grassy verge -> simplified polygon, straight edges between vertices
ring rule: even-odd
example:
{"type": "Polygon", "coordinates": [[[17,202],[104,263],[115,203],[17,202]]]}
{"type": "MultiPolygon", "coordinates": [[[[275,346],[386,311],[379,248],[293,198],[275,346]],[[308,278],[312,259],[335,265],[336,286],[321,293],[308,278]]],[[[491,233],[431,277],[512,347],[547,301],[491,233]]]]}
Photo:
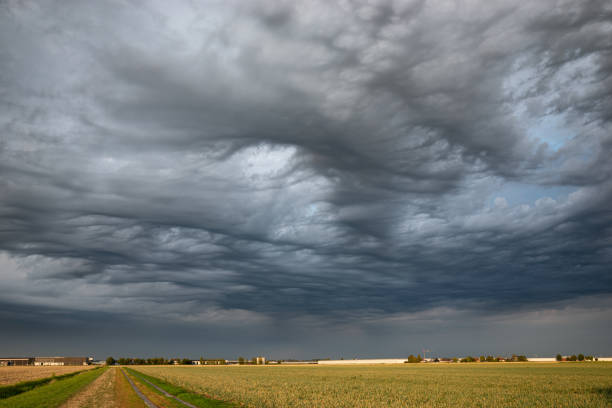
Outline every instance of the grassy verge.
{"type": "Polygon", "coordinates": [[[39,385],[29,391],[0,400],[0,408],[54,408],[58,406],[78,391],[101,375],[106,369],[95,369],[82,372],[77,372],[53,378],[49,382],[44,385],[39,385]]]}
{"type": "Polygon", "coordinates": [[[65,379],[74,376],[78,374],[83,371],[74,371],[76,372],[68,373],[63,375],[57,376],[53,376],[36,380],[22,382],[6,386],[0,386],[0,400],[8,398],[31,390],[37,387],[50,383],[51,381],[65,379]]]}
{"type": "MultiPolygon", "coordinates": [[[[154,377],[147,375],[135,370],[127,368],[127,371],[133,376],[138,379],[145,379],[154,384],[168,393],[173,395],[200,408],[233,408],[239,406],[229,402],[211,399],[199,394],[190,391],[178,386],[166,382],[154,377]]],[[[160,392],[144,381],[139,382],[143,384],[156,392],[160,392]]]]}

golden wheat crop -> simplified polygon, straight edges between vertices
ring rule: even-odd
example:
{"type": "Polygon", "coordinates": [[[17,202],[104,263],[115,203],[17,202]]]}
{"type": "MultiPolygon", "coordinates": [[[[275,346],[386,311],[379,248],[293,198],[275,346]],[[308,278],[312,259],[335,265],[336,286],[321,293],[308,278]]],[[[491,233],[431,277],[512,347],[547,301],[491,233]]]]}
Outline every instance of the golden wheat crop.
{"type": "Polygon", "coordinates": [[[452,407],[609,407],[612,396],[612,363],[476,363],[472,364],[425,364],[382,366],[258,366],[177,367],[167,366],[148,367],[136,367],[140,371],[180,386],[221,399],[239,402],[251,407],[324,407],[328,408],[345,407],[429,407],[433,408],[452,407]]]}
{"type": "Polygon", "coordinates": [[[94,368],[91,366],[7,366],[2,366],[0,369],[0,385],[7,385],[25,381],[29,381],[49,377],[53,375],[60,375],[82,370],[94,368]]]}

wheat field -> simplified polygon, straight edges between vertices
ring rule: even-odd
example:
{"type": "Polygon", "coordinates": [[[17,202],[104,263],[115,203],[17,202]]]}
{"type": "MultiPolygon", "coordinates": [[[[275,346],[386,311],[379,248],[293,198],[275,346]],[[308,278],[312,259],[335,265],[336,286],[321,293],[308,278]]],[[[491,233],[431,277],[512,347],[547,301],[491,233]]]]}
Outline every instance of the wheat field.
{"type": "Polygon", "coordinates": [[[202,367],[140,366],[135,369],[169,382],[216,398],[238,402],[250,407],[403,407],[584,407],[609,407],[612,401],[612,363],[490,363],[456,364],[411,364],[384,366],[235,366],[202,367]]]}
{"type": "Polygon", "coordinates": [[[7,385],[49,377],[53,375],[60,375],[93,368],[93,366],[2,366],[0,369],[0,385],[7,385]]]}

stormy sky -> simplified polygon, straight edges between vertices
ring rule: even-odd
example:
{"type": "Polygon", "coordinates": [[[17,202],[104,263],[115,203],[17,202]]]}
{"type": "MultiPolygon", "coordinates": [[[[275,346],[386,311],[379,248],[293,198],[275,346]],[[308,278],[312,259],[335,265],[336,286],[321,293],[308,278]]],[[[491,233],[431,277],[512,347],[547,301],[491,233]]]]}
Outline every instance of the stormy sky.
{"type": "Polygon", "coordinates": [[[488,353],[550,356],[559,353],[612,354],[612,34],[612,3],[606,0],[474,1],[149,1],[44,2],[8,0],[0,8],[0,355],[70,354],[210,357],[265,356],[278,358],[353,357],[400,357],[427,349],[440,356],[488,353]]]}

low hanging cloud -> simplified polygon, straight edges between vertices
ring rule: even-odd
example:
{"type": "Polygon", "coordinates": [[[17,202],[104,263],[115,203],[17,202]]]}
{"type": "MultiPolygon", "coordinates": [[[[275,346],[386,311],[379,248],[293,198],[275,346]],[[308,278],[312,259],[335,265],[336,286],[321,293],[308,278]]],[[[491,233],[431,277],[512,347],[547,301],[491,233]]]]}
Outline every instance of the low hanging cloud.
{"type": "Polygon", "coordinates": [[[612,7],[608,1],[550,1],[532,3],[497,1],[267,2],[148,3],[135,8],[122,2],[64,3],[59,7],[30,2],[8,2],[0,7],[0,256],[6,321],[19,319],[21,309],[44,320],[38,308],[51,308],[78,319],[99,313],[140,323],[159,317],[191,324],[282,325],[289,321],[367,325],[371,318],[382,322],[447,309],[449,321],[455,313],[488,313],[494,315],[586,304],[584,299],[609,299],[612,289],[609,267],[612,262],[612,161],[612,7]]]}

